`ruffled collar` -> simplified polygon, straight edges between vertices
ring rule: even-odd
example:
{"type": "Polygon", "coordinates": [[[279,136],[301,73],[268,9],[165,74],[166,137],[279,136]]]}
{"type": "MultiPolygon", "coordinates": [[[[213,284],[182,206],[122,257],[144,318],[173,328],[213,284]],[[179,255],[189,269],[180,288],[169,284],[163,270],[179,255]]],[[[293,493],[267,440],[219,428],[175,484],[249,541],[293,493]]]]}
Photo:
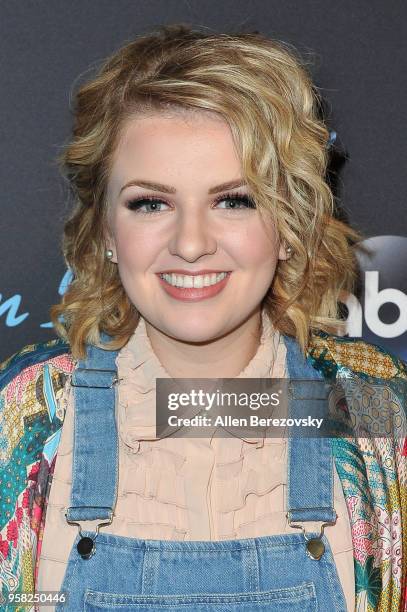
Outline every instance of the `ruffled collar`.
{"type": "MultiPolygon", "coordinates": [[[[153,349],[148,336],[144,319],[141,316],[139,322],[133,334],[126,345],[120,350],[116,358],[116,363],[120,382],[118,388],[118,420],[119,436],[129,450],[137,452],[140,440],[155,440],[155,391],[157,378],[172,378],[159,360],[153,349]]],[[[262,331],[259,345],[255,355],[236,378],[260,378],[271,377],[277,365],[281,368],[281,364],[276,364],[276,358],[279,346],[284,347],[280,334],[274,327],[264,308],[262,314],[262,331]]]]}

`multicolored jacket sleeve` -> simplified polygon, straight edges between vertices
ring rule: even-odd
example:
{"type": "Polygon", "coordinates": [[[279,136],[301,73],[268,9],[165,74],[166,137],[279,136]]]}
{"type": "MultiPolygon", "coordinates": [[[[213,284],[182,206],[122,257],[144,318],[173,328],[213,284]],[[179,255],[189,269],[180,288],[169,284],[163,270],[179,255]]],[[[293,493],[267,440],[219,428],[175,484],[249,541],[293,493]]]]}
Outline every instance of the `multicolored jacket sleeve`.
{"type": "Polygon", "coordinates": [[[67,377],[73,369],[73,362],[69,352],[69,347],[60,340],[53,340],[45,343],[29,345],[11,357],[0,366],[0,581],[3,601],[2,610],[17,610],[16,606],[6,605],[8,594],[34,590],[34,571],[37,554],[37,545],[40,540],[45,518],[44,503],[53,468],[64,416],[58,408],[57,398],[58,392],[62,391],[67,377]]]}
{"type": "Polygon", "coordinates": [[[385,436],[376,436],[333,439],[334,459],[344,492],[350,519],[354,552],[355,588],[356,595],[355,610],[389,612],[407,611],[407,392],[407,364],[380,347],[354,338],[339,337],[320,332],[316,336],[310,355],[314,366],[323,373],[325,377],[340,382],[348,391],[346,395],[347,409],[360,416],[374,417],[376,411],[388,410],[389,433],[385,436]]]}

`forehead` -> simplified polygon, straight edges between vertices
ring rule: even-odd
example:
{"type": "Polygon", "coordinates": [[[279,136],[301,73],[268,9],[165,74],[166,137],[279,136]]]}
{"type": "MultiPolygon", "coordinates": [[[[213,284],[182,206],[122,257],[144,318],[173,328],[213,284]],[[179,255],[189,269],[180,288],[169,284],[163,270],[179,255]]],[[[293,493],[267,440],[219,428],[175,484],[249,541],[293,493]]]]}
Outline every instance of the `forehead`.
{"type": "Polygon", "coordinates": [[[232,134],[228,123],[218,114],[208,111],[196,111],[185,110],[173,112],[158,112],[134,117],[126,120],[122,126],[117,146],[113,155],[111,169],[112,174],[123,169],[123,165],[143,167],[153,163],[158,167],[161,161],[168,165],[179,160],[179,156],[183,154],[183,164],[187,163],[185,158],[188,154],[188,161],[195,159],[199,160],[205,157],[221,157],[238,161],[232,134]]]}

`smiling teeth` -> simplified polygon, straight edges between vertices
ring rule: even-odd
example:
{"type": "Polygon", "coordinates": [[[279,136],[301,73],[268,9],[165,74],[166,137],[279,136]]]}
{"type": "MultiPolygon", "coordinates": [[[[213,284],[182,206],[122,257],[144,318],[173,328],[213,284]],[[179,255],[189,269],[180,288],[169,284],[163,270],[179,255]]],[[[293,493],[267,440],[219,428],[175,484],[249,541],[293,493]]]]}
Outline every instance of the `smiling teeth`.
{"type": "Polygon", "coordinates": [[[206,275],[190,276],[175,274],[160,274],[161,278],[165,279],[168,283],[172,285],[177,287],[188,288],[201,288],[213,285],[221,281],[227,276],[227,272],[223,272],[218,274],[215,273],[206,275]]]}

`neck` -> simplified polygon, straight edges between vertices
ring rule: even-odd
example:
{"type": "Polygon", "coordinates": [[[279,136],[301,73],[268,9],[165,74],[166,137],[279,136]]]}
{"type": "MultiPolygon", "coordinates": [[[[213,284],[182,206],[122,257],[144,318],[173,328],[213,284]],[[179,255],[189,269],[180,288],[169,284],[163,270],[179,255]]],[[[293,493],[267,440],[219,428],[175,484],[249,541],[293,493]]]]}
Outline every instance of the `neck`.
{"type": "Polygon", "coordinates": [[[165,334],[145,321],[146,331],[153,349],[156,355],[165,369],[172,378],[233,378],[239,375],[256,353],[259,346],[262,330],[261,307],[249,316],[242,324],[225,335],[205,343],[189,343],[177,340],[165,334]]]}

